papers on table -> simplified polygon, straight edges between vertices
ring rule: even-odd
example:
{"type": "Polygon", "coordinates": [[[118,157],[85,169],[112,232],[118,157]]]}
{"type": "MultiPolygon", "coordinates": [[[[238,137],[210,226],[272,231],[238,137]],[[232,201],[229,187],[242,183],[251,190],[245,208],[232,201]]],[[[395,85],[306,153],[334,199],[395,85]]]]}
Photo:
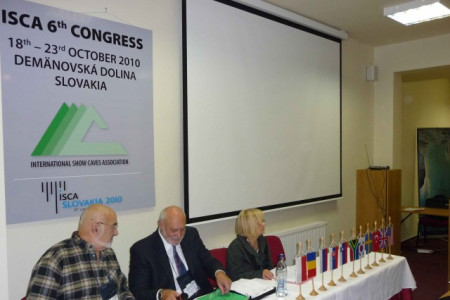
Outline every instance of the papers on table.
{"type": "Polygon", "coordinates": [[[231,283],[231,290],[251,298],[253,299],[273,293],[275,291],[275,287],[266,283],[264,279],[240,279],[231,283]]]}

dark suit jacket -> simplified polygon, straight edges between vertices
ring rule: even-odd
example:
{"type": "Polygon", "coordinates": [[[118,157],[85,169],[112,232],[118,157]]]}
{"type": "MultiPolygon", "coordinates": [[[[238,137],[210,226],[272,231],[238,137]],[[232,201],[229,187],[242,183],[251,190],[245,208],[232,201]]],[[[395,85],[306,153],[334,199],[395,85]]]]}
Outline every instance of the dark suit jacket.
{"type": "MultiPolygon", "coordinates": [[[[157,229],[156,231],[147,237],[135,243],[130,249],[129,284],[129,288],[137,300],[155,300],[158,289],[171,289],[175,290],[175,284],[168,256],[166,252],[162,241],[157,229]]],[[[185,235],[181,243],[181,247],[189,269],[204,294],[212,291],[212,287],[208,281],[208,277],[215,278],[215,271],[224,269],[220,262],[213,257],[203,243],[196,229],[192,227],[186,227],[185,235]]]]}

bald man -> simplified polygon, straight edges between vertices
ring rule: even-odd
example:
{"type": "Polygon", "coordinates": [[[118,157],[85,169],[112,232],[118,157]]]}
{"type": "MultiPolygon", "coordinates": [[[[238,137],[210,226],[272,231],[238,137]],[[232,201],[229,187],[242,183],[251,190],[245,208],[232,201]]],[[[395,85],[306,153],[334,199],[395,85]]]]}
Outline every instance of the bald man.
{"type": "Polygon", "coordinates": [[[78,230],[72,233],[72,237],[56,244],[45,252],[33,269],[27,291],[26,300],[41,299],[89,299],[102,300],[106,299],[119,300],[130,300],[135,299],[128,288],[125,276],[122,272],[114,252],[111,248],[113,238],[118,235],[118,225],[115,211],[108,206],[101,204],[94,204],[85,209],[79,220],[78,230]]]}
{"type": "Polygon", "coordinates": [[[224,295],[230,291],[231,279],[225,274],[224,269],[220,262],[215,259],[204,245],[196,229],[186,226],[186,217],[182,209],[176,206],[170,206],[162,210],[158,222],[158,229],[149,236],[135,243],[130,250],[130,267],[129,278],[130,288],[137,300],[161,300],[192,299],[212,291],[208,278],[215,278],[219,289],[224,295]]]}

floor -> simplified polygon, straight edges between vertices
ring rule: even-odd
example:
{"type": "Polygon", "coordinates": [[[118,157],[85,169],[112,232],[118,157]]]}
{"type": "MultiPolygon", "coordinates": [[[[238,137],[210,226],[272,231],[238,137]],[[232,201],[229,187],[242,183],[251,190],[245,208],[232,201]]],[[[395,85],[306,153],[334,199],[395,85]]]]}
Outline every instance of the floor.
{"type": "Polygon", "coordinates": [[[401,243],[401,255],[406,257],[417,284],[417,289],[413,291],[413,300],[434,300],[438,299],[447,292],[447,285],[448,243],[446,238],[438,237],[436,238],[428,238],[426,243],[421,240],[418,248],[416,245],[416,238],[410,239],[401,243]],[[431,250],[433,253],[418,253],[417,249],[431,250]]]}

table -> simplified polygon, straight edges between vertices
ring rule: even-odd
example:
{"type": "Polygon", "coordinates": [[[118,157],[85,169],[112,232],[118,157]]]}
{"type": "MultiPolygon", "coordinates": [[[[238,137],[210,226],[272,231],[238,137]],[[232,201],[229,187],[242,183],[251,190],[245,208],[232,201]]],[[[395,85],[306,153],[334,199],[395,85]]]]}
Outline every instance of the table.
{"type": "MultiPolygon", "coordinates": [[[[418,207],[402,207],[401,211],[404,213],[408,213],[408,214],[402,221],[402,222],[412,214],[421,214],[428,215],[441,216],[445,216],[449,217],[449,223],[448,234],[450,234],[450,209],[440,208],[418,207]]],[[[450,291],[450,239],[448,239],[448,267],[447,265],[448,274],[447,279],[448,277],[448,291],[450,291]]]]}
{"type": "MultiPolygon", "coordinates": [[[[319,288],[322,284],[322,274],[318,274],[315,278],[306,281],[302,283],[301,288],[302,294],[305,299],[324,300],[339,299],[346,300],[351,299],[384,300],[389,299],[405,289],[416,289],[416,284],[413,275],[405,258],[401,256],[392,255],[393,259],[388,261],[386,253],[383,256],[386,262],[382,263],[378,262],[381,258],[381,254],[377,252],[376,257],[379,266],[374,267],[370,270],[363,269],[367,263],[367,256],[361,259],[362,267],[364,274],[357,274],[356,278],[349,277],[353,270],[353,264],[355,273],[360,269],[360,261],[350,262],[332,272],[328,271],[323,274],[323,282],[328,291],[320,291],[319,288]],[[314,282],[314,289],[319,294],[316,296],[310,296],[314,282]],[[341,282],[338,280],[341,276],[341,269],[346,282],[341,282]],[[336,286],[328,286],[332,276],[336,286]]],[[[299,293],[300,286],[295,283],[295,266],[288,266],[288,283],[288,294],[284,300],[295,300],[299,293]]],[[[260,279],[251,279],[261,283],[276,286],[276,280],[271,281],[260,279]]],[[[264,300],[277,300],[275,293],[265,297],[264,300]]],[[[369,263],[372,264],[375,256],[372,252],[369,256],[369,263]]]]}

